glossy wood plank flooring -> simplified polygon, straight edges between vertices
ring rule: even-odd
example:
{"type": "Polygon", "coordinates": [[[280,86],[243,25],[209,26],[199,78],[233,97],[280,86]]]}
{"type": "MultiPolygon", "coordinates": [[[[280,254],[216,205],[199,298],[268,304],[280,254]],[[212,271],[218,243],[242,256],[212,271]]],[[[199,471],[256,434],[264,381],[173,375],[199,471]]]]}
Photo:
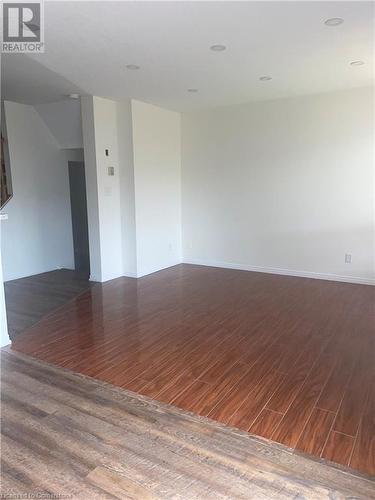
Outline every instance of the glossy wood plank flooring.
{"type": "MultiPolygon", "coordinates": [[[[2,383],[2,423],[1,427],[2,461],[1,498],[17,498],[128,499],[220,500],[227,499],[265,500],[274,499],[359,499],[368,500],[375,497],[375,483],[350,471],[315,460],[285,447],[220,424],[99,381],[39,362],[29,357],[4,351],[1,355],[2,383]]],[[[201,395],[200,389],[206,382],[195,384],[201,395]]]]}
{"type": "Polygon", "coordinates": [[[43,317],[60,307],[84,291],[95,285],[79,273],[66,269],[60,269],[58,270],[39,274],[5,282],[4,284],[6,303],[8,330],[11,339],[15,338],[17,334],[29,328],[43,317]]]}
{"type": "Polygon", "coordinates": [[[349,466],[371,475],[375,475],[374,287],[189,265],[180,265],[139,279],[122,278],[94,287],[17,338],[13,344],[13,349],[196,413],[317,456],[349,466]]]}

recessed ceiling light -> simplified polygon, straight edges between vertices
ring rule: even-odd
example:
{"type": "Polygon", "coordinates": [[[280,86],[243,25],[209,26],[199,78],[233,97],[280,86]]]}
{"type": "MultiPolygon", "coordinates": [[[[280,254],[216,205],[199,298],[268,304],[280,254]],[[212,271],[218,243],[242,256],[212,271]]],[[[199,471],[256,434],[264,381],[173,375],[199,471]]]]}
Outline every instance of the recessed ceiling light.
{"type": "Polygon", "coordinates": [[[363,61],[359,60],[355,61],[350,62],[350,65],[353,66],[360,66],[366,64],[363,61]]]}
{"type": "Polygon", "coordinates": [[[272,77],[270,76],[262,76],[258,79],[261,81],[267,81],[272,80],[272,77]]]}
{"type": "Polygon", "coordinates": [[[72,94],[68,94],[65,96],[71,99],[79,99],[80,97],[81,96],[77,93],[70,93],[72,94]]]}
{"type": "Polygon", "coordinates": [[[224,45],[219,44],[215,44],[215,45],[210,46],[210,50],[217,52],[224,51],[226,50],[226,46],[224,45]]]}
{"type": "Polygon", "coordinates": [[[341,18],[331,18],[324,21],[324,23],[325,25],[330,26],[337,26],[343,23],[345,21],[341,18]]]}
{"type": "Polygon", "coordinates": [[[126,65],[126,68],[129,70],[138,70],[141,68],[137,65],[133,64],[130,64],[126,65]]]}
{"type": "Polygon", "coordinates": [[[197,93],[198,91],[198,89],[194,88],[191,88],[187,89],[188,92],[193,93],[197,93]]]}

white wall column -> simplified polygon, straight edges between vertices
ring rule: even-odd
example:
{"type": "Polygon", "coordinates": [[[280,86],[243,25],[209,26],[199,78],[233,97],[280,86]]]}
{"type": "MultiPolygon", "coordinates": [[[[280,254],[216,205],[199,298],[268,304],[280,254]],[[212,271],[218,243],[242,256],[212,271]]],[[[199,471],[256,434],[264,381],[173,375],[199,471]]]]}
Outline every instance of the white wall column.
{"type": "Polygon", "coordinates": [[[117,102],[97,97],[88,96],[82,98],[82,119],[88,210],[91,280],[104,281],[121,276],[139,277],[181,262],[181,145],[180,114],[138,101],[127,101],[117,102]],[[114,175],[109,175],[108,168],[113,168],[114,175]]]}
{"type": "Polygon", "coordinates": [[[110,100],[92,96],[82,97],[82,120],[85,162],[87,198],[90,254],[91,279],[103,282],[123,275],[122,243],[120,197],[120,184],[117,133],[117,114],[116,103],[110,100]]]}
{"type": "Polygon", "coordinates": [[[132,114],[131,101],[117,102],[118,153],[119,153],[121,216],[123,255],[123,272],[125,276],[132,277],[137,277],[137,254],[136,249],[135,190],[134,168],[133,145],[132,122],[132,114]]]}

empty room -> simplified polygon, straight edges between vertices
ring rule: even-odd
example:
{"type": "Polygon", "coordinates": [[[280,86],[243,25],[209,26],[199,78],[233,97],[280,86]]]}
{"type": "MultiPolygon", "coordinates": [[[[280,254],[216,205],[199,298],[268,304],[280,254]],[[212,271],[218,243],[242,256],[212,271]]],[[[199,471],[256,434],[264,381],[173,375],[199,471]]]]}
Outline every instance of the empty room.
{"type": "Polygon", "coordinates": [[[1,316],[1,498],[146,499],[375,499],[375,122],[374,75],[375,3],[363,1],[23,1],[2,3],[1,112],[0,312],[1,316]]]}

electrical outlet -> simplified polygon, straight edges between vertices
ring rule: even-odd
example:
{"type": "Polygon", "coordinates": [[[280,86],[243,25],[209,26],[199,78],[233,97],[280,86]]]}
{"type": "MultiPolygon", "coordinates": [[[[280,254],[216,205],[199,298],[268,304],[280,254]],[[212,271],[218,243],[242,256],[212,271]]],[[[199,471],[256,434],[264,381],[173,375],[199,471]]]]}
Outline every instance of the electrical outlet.
{"type": "Polygon", "coordinates": [[[345,254],[345,263],[347,264],[351,264],[352,256],[351,254],[345,254]]]}
{"type": "Polygon", "coordinates": [[[170,252],[174,251],[173,250],[173,246],[172,243],[169,243],[168,247],[170,252]]]}

